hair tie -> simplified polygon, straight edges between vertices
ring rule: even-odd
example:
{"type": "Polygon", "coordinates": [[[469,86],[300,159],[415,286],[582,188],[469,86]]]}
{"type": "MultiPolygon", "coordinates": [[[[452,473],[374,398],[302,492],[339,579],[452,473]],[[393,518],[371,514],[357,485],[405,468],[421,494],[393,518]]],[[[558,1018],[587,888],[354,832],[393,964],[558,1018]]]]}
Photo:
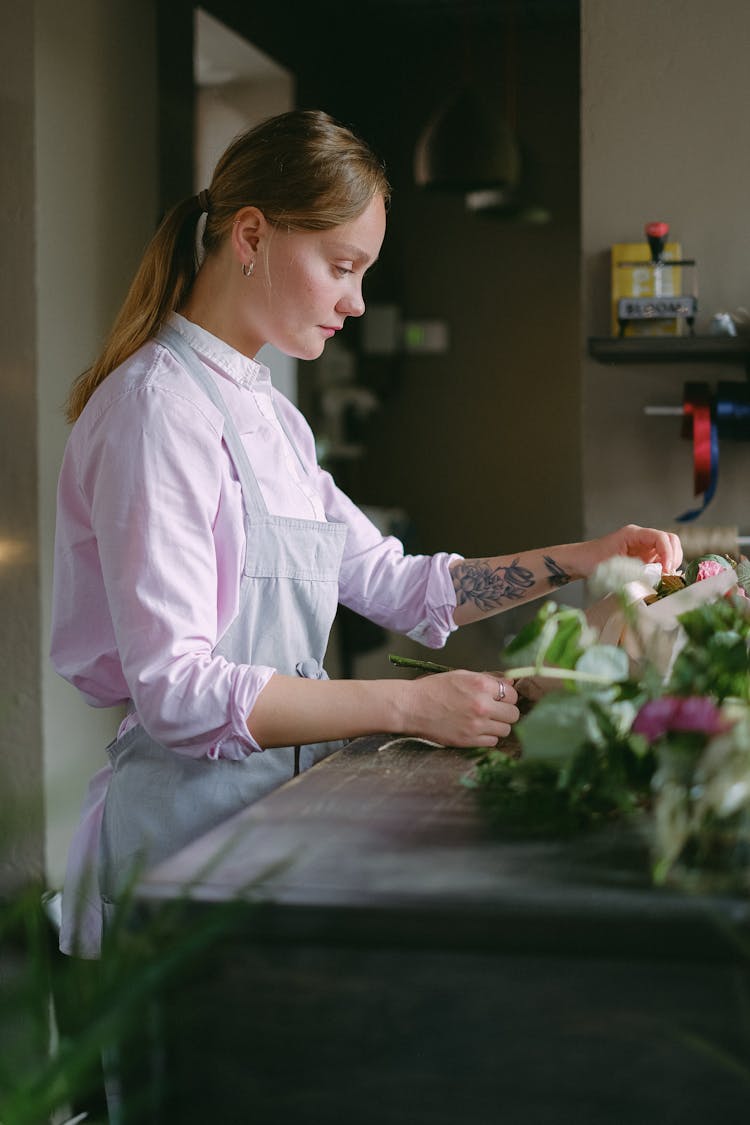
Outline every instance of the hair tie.
{"type": "Polygon", "coordinates": [[[207,189],[202,189],[198,192],[196,197],[202,213],[208,213],[209,209],[209,197],[207,189]]]}

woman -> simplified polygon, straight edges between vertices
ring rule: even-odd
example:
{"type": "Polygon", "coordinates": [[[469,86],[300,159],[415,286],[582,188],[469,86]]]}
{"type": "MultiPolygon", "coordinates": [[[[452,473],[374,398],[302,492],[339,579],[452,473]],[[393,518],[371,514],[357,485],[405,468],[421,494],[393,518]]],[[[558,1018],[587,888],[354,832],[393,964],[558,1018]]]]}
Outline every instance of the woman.
{"type": "Polygon", "coordinates": [[[319,111],[295,111],[269,120],[236,140],[220,160],[209,188],[178,205],[164,220],[151,242],[100,359],[75,382],[68,405],[72,428],[59,478],[52,660],[93,706],[127,705],[127,715],[109,751],[110,763],[93,778],[67,866],[61,948],[86,957],[98,956],[103,915],[137,862],[154,864],[331,751],[331,741],[381,731],[409,734],[456,746],[494,746],[518,718],[516,690],[498,676],[462,670],[413,680],[329,682],[321,665],[338,602],[389,628],[439,648],[454,629],[587,575],[609,555],[630,554],[673,571],[682,558],[678,539],[662,532],[629,526],[598,540],[477,561],[450,554],[405,557],[400,542],[382,536],[316,463],[313,435],[299,412],[271,386],[268,371],[253,358],[266,342],[299,359],[315,359],[348,317],[363,314],[362,280],[383,244],[390,189],[381,163],[352,132],[319,111]],[[196,265],[196,230],[205,215],[200,264],[196,265]]]}

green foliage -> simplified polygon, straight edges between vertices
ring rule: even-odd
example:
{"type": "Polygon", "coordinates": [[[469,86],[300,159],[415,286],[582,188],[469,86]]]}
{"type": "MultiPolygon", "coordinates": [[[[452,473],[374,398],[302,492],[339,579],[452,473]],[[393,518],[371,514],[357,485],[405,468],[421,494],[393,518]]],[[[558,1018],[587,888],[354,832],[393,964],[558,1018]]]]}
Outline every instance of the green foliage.
{"type": "Polygon", "coordinates": [[[544,663],[561,668],[574,668],[585,647],[594,637],[582,612],[574,608],[557,606],[553,601],[545,602],[536,615],[506,647],[501,657],[504,666],[517,665],[531,665],[538,669],[544,663]]]}
{"type": "Polygon", "coordinates": [[[641,806],[647,798],[652,762],[643,739],[629,731],[637,710],[646,697],[643,687],[631,678],[628,655],[617,646],[601,645],[582,611],[548,602],[505,649],[501,659],[509,677],[538,676],[561,679],[560,690],[544,694],[514,728],[522,753],[517,759],[495,750],[478,755],[471,781],[481,792],[481,803],[495,824],[509,831],[539,834],[567,832],[598,823],[641,806]]]}
{"type": "Polygon", "coordinates": [[[490,822],[504,834],[564,835],[581,828],[581,822],[564,791],[558,785],[559,771],[553,763],[537,760],[528,761],[512,757],[500,750],[492,749],[479,754],[472,772],[463,778],[464,785],[477,790],[480,803],[490,822]]]}
{"type": "Polygon", "coordinates": [[[625,739],[619,739],[605,746],[584,741],[578,742],[576,750],[563,760],[550,757],[512,757],[499,748],[478,753],[473,770],[463,779],[466,785],[477,790],[483,810],[497,831],[510,835],[541,836],[562,836],[609,822],[616,816],[633,812],[647,803],[652,765],[649,751],[640,752],[625,739]]]}
{"type": "MultiPolygon", "coordinates": [[[[500,660],[510,677],[538,676],[548,681],[560,679],[559,690],[546,692],[517,722],[514,733],[522,753],[515,759],[498,750],[479,753],[468,782],[477,788],[483,808],[495,824],[508,832],[538,834],[570,832],[644,809],[656,812],[657,858],[654,877],[664,880],[685,845],[726,811],[729,793],[747,792],[750,805],[750,733],[742,743],[747,716],[723,742],[711,743],[708,733],[685,731],[668,734],[666,747],[651,744],[631,728],[638,713],[649,700],[665,695],[706,696],[721,705],[732,699],[747,704],[750,697],[750,602],[740,597],[720,597],[680,616],[683,643],[666,683],[651,664],[638,667],[637,677],[623,648],[601,645],[581,612],[548,601],[505,650],[500,660]]],[[[746,824],[750,814],[732,809],[733,825],[746,824]]],[[[696,856],[705,855],[709,844],[693,845],[696,856]]]]}
{"type": "Polygon", "coordinates": [[[679,620],[687,637],[687,643],[675,660],[667,690],[672,695],[708,695],[720,701],[733,697],[747,700],[750,683],[750,655],[748,649],[750,622],[744,604],[747,600],[735,597],[704,604],[680,616],[679,620]]]}

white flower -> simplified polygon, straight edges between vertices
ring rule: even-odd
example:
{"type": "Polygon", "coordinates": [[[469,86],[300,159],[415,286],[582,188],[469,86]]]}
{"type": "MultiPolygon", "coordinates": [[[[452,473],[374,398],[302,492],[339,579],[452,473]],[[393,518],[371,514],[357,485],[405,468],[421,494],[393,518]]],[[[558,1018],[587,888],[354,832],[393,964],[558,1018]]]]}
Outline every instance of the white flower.
{"type": "Polygon", "coordinates": [[[622,594],[631,583],[638,583],[652,590],[658,581],[658,576],[654,576],[654,568],[646,565],[640,560],[625,556],[614,556],[600,564],[589,578],[590,588],[595,597],[601,598],[611,593],[622,594]]]}

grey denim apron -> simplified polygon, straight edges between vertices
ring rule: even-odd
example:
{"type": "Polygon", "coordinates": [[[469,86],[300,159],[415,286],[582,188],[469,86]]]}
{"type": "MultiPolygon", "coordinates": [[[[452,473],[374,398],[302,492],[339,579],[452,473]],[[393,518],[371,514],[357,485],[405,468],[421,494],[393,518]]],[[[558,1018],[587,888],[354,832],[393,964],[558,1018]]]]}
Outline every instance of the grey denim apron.
{"type": "MultiPolygon", "coordinates": [[[[156,338],[173,354],[225,417],[224,440],[241,485],[247,552],[241,581],[237,615],[212,652],[232,662],[270,666],[282,673],[325,679],[322,663],[338,602],[339,572],[347,531],[345,525],[269,515],[243,444],[219,390],[186,341],[171,327],[165,326],[156,338]]],[[[242,760],[191,758],[160,746],[138,723],[108,748],[113,772],[107,790],[101,831],[99,883],[105,915],[133,868],[154,865],[339,747],[341,742],[255,751],[242,760]]],[[[300,462],[299,452],[285,429],[300,462]]]]}

